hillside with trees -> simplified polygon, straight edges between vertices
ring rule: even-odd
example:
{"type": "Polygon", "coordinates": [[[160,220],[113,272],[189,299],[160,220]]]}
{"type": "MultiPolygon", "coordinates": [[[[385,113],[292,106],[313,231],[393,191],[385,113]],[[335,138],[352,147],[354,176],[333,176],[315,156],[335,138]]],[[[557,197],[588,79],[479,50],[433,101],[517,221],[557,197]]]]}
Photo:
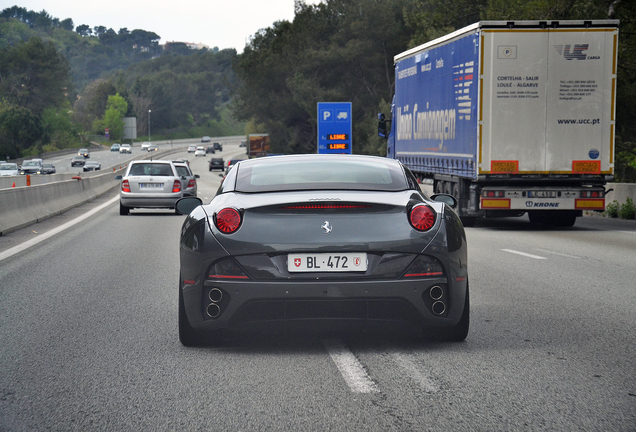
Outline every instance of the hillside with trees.
{"type": "Polygon", "coordinates": [[[153,133],[164,138],[173,138],[243,133],[244,126],[232,118],[227,107],[230,100],[230,89],[234,80],[232,64],[236,56],[236,50],[193,50],[181,42],[158,46],[159,35],[150,31],[121,29],[117,32],[102,26],[74,25],[72,19],[53,18],[46,11],[36,12],[15,6],[0,12],[0,157],[17,158],[80,145],[84,138],[103,136],[105,127],[109,129],[111,138],[121,141],[124,116],[137,116],[138,136],[143,138],[148,133],[148,111],[152,110],[153,133]]]}
{"type": "Polygon", "coordinates": [[[317,139],[317,102],[353,102],[354,153],[384,155],[386,142],[377,136],[377,112],[389,112],[394,86],[393,57],[399,53],[480,20],[561,20],[620,19],[616,137],[616,179],[636,183],[636,85],[632,77],[636,71],[636,3],[622,0],[420,0],[325,0],[313,6],[298,0],[293,21],[279,21],[253,35],[240,56],[233,50],[192,50],[183,44],[158,45],[159,35],[151,31],[75,26],[70,18],[60,20],[42,12],[28,11],[16,6],[0,12],[0,150],[12,157],[75,144],[79,134],[101,134],[109,121],[105,116],[111,95],[126,101],[126,115],[138,117],[138,135],[146,135],[148,110],[152,110],[153,132],[169,138],[192,136],[269,132],[273,153],[314,153],[317,139]],[[37,63],[38,74],[24,81],[29,59],[37,63]],[[39,92],[47,97],[34,97],[39,92]]]}

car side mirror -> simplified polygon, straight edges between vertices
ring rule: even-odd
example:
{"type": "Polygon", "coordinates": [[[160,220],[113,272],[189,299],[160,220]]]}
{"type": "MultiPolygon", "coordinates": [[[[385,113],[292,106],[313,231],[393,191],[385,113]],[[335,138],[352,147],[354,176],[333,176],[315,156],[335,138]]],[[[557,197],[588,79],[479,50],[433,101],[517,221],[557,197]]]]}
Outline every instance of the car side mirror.
{"type": "Polygon", "coordinates": [[[178,200],[175,204],[175,209],[178,214],[187,214],[191,213],[194,209],[202,204],[201,198],[189,196],[191,197],[184,197],[178,200]]]}
{"type": "Polygon", "coordinates": [[[200,178],[200,175],[196,174],[193,176],[198,179],[200,178]]]}
{"type": "Polygon", "coordinates": [[[430,197],[433,201],[440,202],[442,202],[448,205],[452,208],[456,208],[458,204],[458,202],[456,198],[451,195],[447,194],[435,194],[430,197]]]}

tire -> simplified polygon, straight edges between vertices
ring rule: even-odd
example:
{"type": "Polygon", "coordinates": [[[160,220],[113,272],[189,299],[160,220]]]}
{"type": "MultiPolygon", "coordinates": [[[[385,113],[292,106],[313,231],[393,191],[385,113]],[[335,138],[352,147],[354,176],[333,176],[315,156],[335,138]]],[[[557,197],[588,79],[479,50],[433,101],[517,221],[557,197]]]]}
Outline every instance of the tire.
{"type": "Polygon", "coordinates": [[[463,312],[459,322],[453,327],[447,330],[445,335],[445,339],[449,341],[456,342],[460,342],[465,340],[467,336],[469,331],[470,321],[470,311],[469,290],[468,283],[467,283],[465,300],[463,312]]]}
{"type": "Polygon", "coordinates": [[[557,215],[553,220],[553,225],[557,227],[570,227],[574,226],[577,217],[576,213],[572,212],[565,212],[557,215]]]}
{"type": "Polygon", "coordinates": [[[194,329],[190,324],[186,314],[182,290],[179,285],[179,306],[178,317],[179,339],[182,345],[188,347],[211,346],[218,345],[221,341],[219,332],[206,332],[194,329]]]}
{"type": "Polygon", "coordinates": [[[477,217],[460,217],[462,223],[464,227],[474,227],[476,222],[477,217]]]}
{"type": "Polygon", "coordinates": [[[442,328],[431,326],[425,326],[423,329],[422,336],[424,340],[456,342],[460,342],[465,340],[469,332],[470,316],[469,288],[467,283],[466,293],[462,316],[459,321],[455,326],[448,328],[442,328]]]}
{"type": "Polygon", "coordinates": [[[123,206],[121,202],[120,203],[120,215],[128,215],[130,210],[130,208],[123,206]]]}

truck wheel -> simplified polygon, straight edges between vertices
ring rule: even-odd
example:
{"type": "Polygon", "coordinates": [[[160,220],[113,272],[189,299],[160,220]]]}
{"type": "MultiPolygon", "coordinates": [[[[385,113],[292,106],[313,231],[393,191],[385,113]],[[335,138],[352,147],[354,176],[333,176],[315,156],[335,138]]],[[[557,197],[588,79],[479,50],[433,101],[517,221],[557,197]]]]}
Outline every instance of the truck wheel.
{"type": "Polygon", "coordinates": [[[553,225],[559,227],[570,227],[574,226],[577,217],[576,213],[572,212],[562,212],[554,216],[552,223],[553,225]]]}

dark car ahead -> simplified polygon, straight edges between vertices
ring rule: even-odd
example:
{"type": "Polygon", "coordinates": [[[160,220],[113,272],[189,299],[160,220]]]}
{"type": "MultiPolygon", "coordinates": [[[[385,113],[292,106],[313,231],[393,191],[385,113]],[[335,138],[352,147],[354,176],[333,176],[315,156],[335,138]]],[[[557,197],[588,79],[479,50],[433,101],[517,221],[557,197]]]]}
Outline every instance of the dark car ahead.
{"type": "Polygon", "coordinates": [[[95,161],[86,161],[83,167],[83,171],[85,172],[90,171],[94,171],[101,170],[101,164],[95,161]]]}
{"type": "Polygon", "coordinates": [[[226,175],[234,165],[242,160],[243,159],[230,159],[232,160],[228,160],[225,171],[226,171],[226,175]]]}
{"type": "Polygon", "coordinates": [[[202,205],[199,198],[184,198],[177,203],[177,211],[188,215],[180,231],[179,330],[180,341],[187,346],[219,342],[225,333],[262,330],[272,326],[287,325],[295,329],[345,327],[350,325],[392,327],[429,337],[453,341],[465,340],[469,329],[469,304],[466,237],[460,220],[452,208],[458,202],[449,195],[435,195],[430,198],[422,193],[413,174],[397,160],[359,155],[296,155],[261,158],[241,161],[232,168],[209,204],[202,205]]]}
{"type": "Polygon", "coordinates": [[[223,171],[225,167],[224,164],[224,159],[222,158],[213,158],[209,160],[209,171],[215,170],[217,169],[221,171],[223,171]]]}
{"type": "Polygon", "coordinates": [[[221,144],[217,142],[216,142],[214,143],[213,144],[214,150],[223,151],[223,148],[221,144]]]}
{"type": "Polygon", "coordinates": [[[78,154],[78,156],[82,156],[85,158],[90,158],[90,153],[88,149],[82,148],[84,149],[79,149],[78,154]]]}
{"type": "Polygon", "coordinates": [[[84,165],[86,162],[86,160],[84,156],[76,155],[71,160],[71,167],[80,166],[84,166],[84,165]]]}
{"type": "Polygon", "coordinates": [[[42,165],[41,173],[44,174],[54,174],[56,173],[56,169],[54,165],[49,163],[46,163],[42,165]]]}

